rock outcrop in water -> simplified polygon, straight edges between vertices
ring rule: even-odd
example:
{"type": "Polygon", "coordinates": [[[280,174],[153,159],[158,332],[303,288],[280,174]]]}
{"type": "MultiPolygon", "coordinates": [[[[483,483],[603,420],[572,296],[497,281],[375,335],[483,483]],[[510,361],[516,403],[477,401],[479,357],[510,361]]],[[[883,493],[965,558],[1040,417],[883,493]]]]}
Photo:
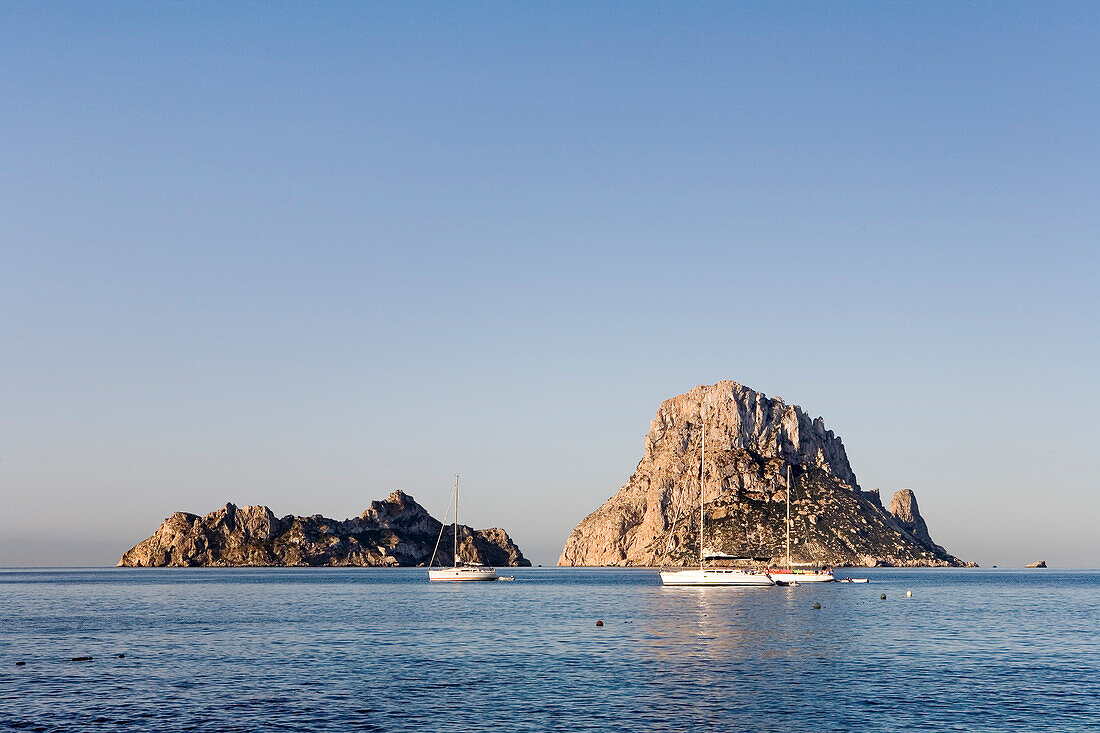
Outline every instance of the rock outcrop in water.
{"type": "Polygon", "coordinates": [[[791,552],[793,562],[837,565],[960,566],[965,564],[933,542],[910,489],[895,494],[889,512],[883,508],[878,491],[861,491],[840,439],[818,418],[812,421],[802,409],[727,380],[710,386],[701,386],[661,404],[645,441],[645,452],[633,475],[620,491],[578,525],[566,542],[558,565],[683,565],[698,561],[700,443],[705,422],[706,452],[703,474],[705,487],[706,549],[735,556],[784,558],[786,479],[787,467],[791,468],[791,552]]]}
{"type": "MultiPolygon", "coordinates": [[[[124,553],[118,566],[144,567],[165,566],[415,566],[429,562],[442,527],[443,531],[436,562],[447,565],[453,563],[453,525],[444,526],[408,495],[398,489],[382,501],[375,501],[357,518],[338,521],[317,515],[276,517],[267,506],[236,506],[230,503],[204,517],[179,511],[165,520],[155,534],[124,553]]],[[[529,562],[503,529],[476,530],[461,524],[458,528],[458,559],[493,566],[530,566],[529,562]]]]}

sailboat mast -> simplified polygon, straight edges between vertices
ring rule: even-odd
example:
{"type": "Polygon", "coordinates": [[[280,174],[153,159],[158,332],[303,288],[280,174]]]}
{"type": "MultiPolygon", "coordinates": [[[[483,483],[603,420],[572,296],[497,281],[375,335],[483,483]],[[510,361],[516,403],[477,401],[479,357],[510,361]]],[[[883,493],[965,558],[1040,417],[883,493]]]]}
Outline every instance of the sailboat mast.
{"type": "Polygon", "coordinates": [[[705,418],[702,427],[701,453],[699,478],[700,488],[700,570],[703,571],[704,559],[704,503],[705,499],[703,477],[703,472],[705,460],[705,418]]]}
{"type": "Polygon", "coordinates": [[[791,569],[790,548],[790,505],[791,483],[791,475],[790,466],[788,463],[787,468],[787,480],[786,503],[786,568],[791,569]]]}
{"type": "Polygon", "coordinates": [[[455,515],[453,535],[454,548],[453,555],[454,567],[457,568],[457,562],[458,558],[457,553],[457,537],[459,494],[459,477],[456,473],[455,492],[455,515]]]}

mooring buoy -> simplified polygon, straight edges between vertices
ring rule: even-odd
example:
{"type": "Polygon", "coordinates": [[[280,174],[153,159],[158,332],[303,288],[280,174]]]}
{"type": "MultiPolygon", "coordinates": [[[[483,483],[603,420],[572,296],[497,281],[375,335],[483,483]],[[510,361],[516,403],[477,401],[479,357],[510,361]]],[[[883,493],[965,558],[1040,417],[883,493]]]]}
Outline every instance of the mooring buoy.
{"type": "Polygon", "coordinates": [[[604,622],[601,620],[597,620],[595,625],[598,627],[600,627],[604,626],[604,622]]]}
{"type": "Polygon", "coordinates": [[[813,605],[813,609],[818,610],[822,608],[821,604],[819,602],[815,602],[813,605]]]}

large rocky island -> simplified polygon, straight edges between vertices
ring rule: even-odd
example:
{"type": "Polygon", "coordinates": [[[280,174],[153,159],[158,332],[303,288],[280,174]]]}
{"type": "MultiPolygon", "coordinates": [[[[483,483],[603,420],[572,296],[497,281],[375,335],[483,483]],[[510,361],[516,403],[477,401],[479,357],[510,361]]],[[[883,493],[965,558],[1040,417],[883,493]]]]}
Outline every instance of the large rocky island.
{"type": "Polygon", "coordinates": [[[877,491],[862,491],[849,464],[842,441],[818,418],[812,421],[802,409],[728,380],[709,386],[700,386],[662,403],[646,437],[644,455],[627,483],[601,507],[581,521],[569,536],[557,564],[567,566],[683,565],[698,562],[700,443],[705,422],[706,450],[703,477],[707,491],[704,506],[706,518],[705,543],[709,551],[738,556],[783,559],[787,468],[791,469],[791,551],[793,563],[872,566],[960,566],[966,564],[932,541],[912,490],[897,491],[886,510],[877,491]]]}
{"type": "MultiPolygon", "coordinates": [[[[375,501],[359,517],[340,521],[316,515],[276,517],[267,506],[236,506],[230,503],[204,516],[178,511],[164,521],[155,534],[125,552],[117,565],[135,567],[195,566],[414,566],[428,563],[442,528],[436,564],[450,565],[453,561],[454,531],[452,525],[444,526],[408,495],[398,489],[382,501],[375,501]]],[[[495,566],[531,566],[503,528],[476,530],[464,525],[457,526],[459,560],[495,566]]]]}

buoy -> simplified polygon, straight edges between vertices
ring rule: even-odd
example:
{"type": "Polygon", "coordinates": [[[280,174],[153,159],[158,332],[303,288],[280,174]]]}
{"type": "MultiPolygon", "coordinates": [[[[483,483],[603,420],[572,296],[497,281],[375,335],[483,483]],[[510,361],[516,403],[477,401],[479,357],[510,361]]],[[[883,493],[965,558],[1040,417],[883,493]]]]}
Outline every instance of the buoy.
{"type": "Polygon", "coordinates": [[[912,592],[913,591],[910,590],[906,591],[906,597],[912,597],[912,592]]]}
{"type": "Polygon", "coordinates": [[[813,604],[813,608],[816,610],[821,609],[822,606],[821,605],[818,601],[813,604]]]}
{"type": "Polygon", "coordinates": [[[595,625],[598,627],[602,627],[604,624],[602,620],[597,620],[595,625]]]}
{"type": "Polygon", "coordinates": [[[23,661],[18,661],[17,663],[16,661],[16,666],[25,666],[27,662],[23,661]]]}
{"type": "Polygon", "coordinates": [[[886,598],[886,594],[884,593],[880,595],[880,599],[885,600],[886,598]]]}
{"type": "Polygon", "coordinates": [[[83,656],[79,657],[75,657],[70,660],[74,662],[83,661],[92,661],[94,657],[88,656],[83,656]]]}

